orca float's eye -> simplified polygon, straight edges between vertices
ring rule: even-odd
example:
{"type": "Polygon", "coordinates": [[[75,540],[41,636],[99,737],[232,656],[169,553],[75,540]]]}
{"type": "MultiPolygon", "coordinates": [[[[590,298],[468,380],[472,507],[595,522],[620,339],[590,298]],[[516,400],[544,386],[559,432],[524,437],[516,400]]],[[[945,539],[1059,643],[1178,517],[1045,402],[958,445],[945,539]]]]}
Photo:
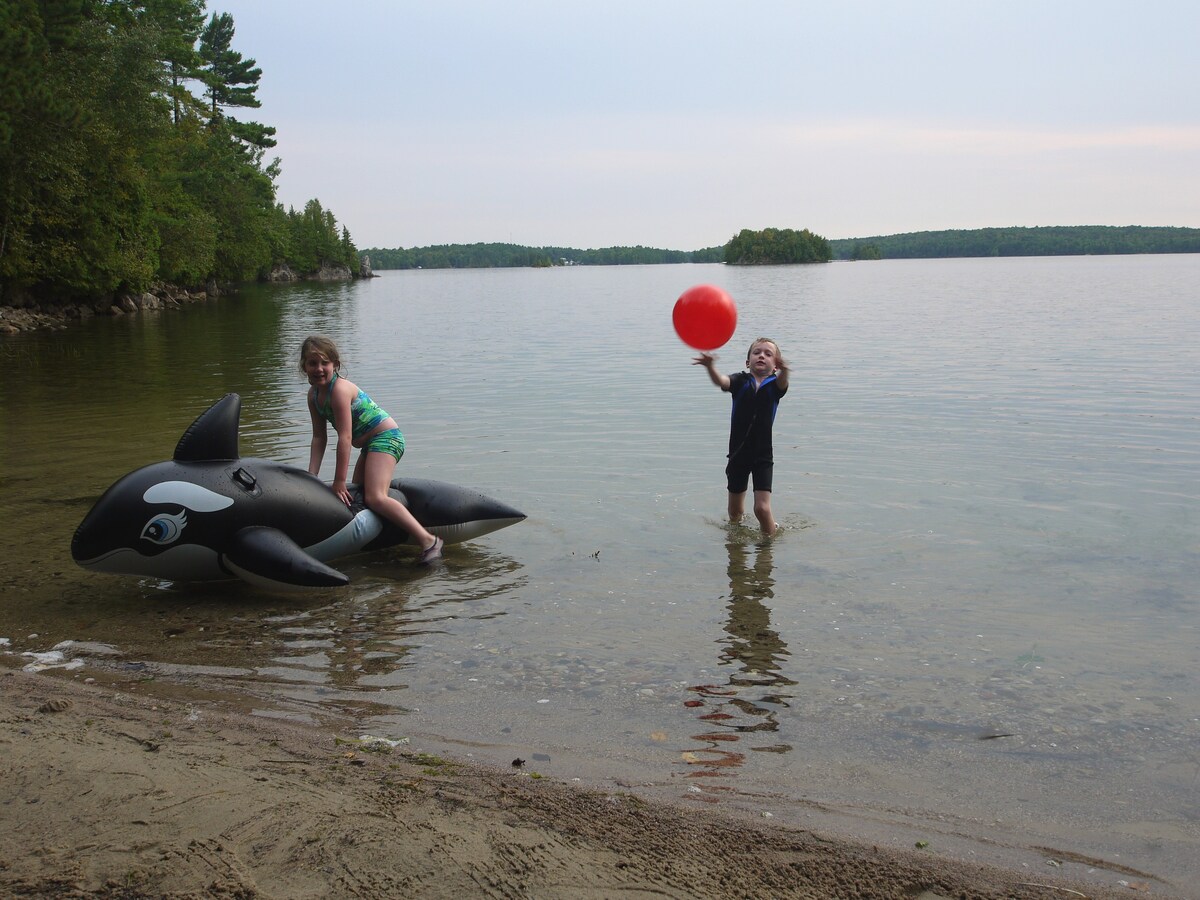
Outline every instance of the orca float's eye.
{"type": "Polygon", "coordinates": [[[177,514],[160,513],[153,517],[144,527],[140,537],[157,545],[166,545],[176,541],[187,524],[186,511],[182,510],[177,514]]]}

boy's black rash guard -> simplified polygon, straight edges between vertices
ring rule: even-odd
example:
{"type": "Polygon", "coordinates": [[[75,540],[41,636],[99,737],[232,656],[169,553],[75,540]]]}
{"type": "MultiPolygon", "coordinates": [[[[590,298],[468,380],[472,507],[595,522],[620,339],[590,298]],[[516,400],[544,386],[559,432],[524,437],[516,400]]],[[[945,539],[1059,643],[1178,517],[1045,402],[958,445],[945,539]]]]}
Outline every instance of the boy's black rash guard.
{"type": "Polygon", "coordinates": [[[781,388],[775,375],[769,376],[755,391],[753,375],[743,372],[729,375],[732,404],[728,457],[750,464],[773,461],[772,427],[780,399],[786,394],[786,388],[781,388]]]}

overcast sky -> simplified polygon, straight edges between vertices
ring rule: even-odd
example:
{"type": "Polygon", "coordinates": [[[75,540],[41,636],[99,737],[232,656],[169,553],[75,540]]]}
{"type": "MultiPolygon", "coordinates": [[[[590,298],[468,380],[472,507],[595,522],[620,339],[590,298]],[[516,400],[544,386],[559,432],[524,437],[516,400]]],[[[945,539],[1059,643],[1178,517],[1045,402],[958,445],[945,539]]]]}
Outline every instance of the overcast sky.
{"type": "Polygon", "coordinates": [[[261,67],[260,110],[233,112],[278,128],[279,201],[298,208],[315,197],[347,227],[359,248],[483,242],[589,248],[628,244],[686,250],[724,244],[742,228],[807,228],[830,239],[952,228],[1054,225],[1200,226],[1200,4],[1193,0],[823,0],[652,0],[461,2],[457,0],[209,0],[207,11],[233,14],[236,49],[261,67]]]}

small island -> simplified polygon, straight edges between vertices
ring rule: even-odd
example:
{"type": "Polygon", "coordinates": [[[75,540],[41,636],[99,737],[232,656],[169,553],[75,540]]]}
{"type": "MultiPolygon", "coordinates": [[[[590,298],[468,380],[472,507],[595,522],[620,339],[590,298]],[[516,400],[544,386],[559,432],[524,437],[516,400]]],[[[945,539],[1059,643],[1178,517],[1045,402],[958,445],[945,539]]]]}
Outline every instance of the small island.
{"type": "Polygon", "coordinates": [[[732,265],[770,265],[819,263],[830,262],[833,257],[829,240],[806,229],[798,231],[791,229],[766,228],[759,231],[743,229],[725,246],[725,263],[732,265]]]}

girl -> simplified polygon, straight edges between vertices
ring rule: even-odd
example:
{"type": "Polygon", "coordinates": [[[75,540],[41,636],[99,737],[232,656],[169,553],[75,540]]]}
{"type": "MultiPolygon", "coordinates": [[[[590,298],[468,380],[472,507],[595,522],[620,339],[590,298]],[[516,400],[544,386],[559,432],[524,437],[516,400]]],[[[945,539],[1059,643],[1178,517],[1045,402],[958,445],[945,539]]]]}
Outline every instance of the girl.
{"type": "Polygon", "coordinates": [[[352,502],[347,486],[347,475],[352,446],[361,449],[353,474],[353,482],[362,486],[366,507],[407,531],[422,550],[418,562],[428,565],[441,557],[444,541],[425,529],[404,505],[388,494],[395,467],[405,451],[404,439],[395,421],[357,386],[339,375],[340,358],[334,341],[320,336],[310,336],[302,343],[299,368],[313,387],[308,393],[308,404],[313,430],[308,471],[314,476],[318,474],[327,444],[327,423],[332,424],[337,435],[336,458],[332,490],[347,506],[352,502]]]}

